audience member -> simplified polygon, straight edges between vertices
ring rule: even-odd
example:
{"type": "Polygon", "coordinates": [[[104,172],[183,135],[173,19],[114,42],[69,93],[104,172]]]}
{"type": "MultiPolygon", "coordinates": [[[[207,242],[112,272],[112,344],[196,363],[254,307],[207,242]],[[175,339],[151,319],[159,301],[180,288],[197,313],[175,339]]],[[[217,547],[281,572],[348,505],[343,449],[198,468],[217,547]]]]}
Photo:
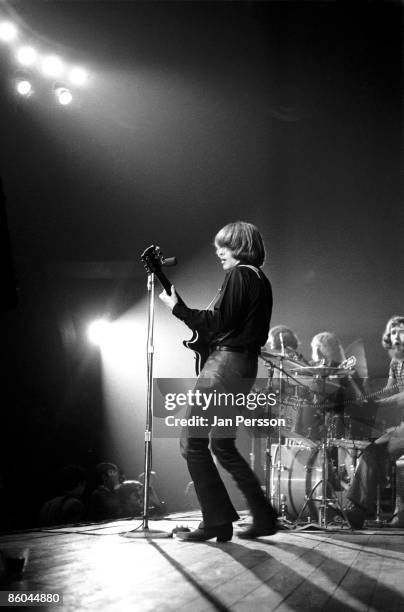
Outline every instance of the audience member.
{"type": "Polygon", "coordinates": [[[41,509],[39,515],[39,522],[40,526],[51,526],[82,522],[86,517],[86,507],[82,499],[86,484],[86,477],[84,469],[80,466],[76,465],[68,465],[61,470],[60,475],[60,485],[62,494],[46,502],[41,509]]]}
{"type": "Polygon", "coordinates": [[[95,521],[99,521],[119,518],[120,514],[120,504],[117,491],[120,484],[120,480],[119,469],[114,463],[103,462],[96,465],[96,473],[97,487],[92,493],[90,497],[89,512],[89,518],[95,521]]]}
{"type": "Polygon", "coordinates": [[[142,514],[143,506],[143,486],[141,482],[136,480],[126,480],[122,482],[117,490],[120,507],[120,516],[123,518],[130,518],[135,516],[139,516],[142,514]]]}

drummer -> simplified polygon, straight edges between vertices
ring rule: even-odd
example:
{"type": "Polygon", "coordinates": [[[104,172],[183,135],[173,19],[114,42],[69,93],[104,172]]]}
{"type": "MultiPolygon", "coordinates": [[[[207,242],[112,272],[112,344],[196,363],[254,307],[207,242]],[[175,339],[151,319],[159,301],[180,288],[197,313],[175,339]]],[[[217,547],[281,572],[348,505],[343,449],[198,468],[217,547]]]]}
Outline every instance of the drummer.
{"type": "Polygon", "coordinates": [[[312,365],[323,365],[331,367],[339,367],[340,364],[345,361],[346,357],[342,346],[336,334],[332,332],[325,331],[317,334],[311,339],[312,359],[312,365]]]}
{"type": "Polygon", "coordinates": [[[329,436],[333,438],[351,438],[349,419],[344,419],[344,407],[353,404],[362,397],[361,382],[352,369],[347,369],[346,376],[342,376],[346,359],[345,353],[339,338],[334,332],[326,331],[314,335],[311,341],[312,355],[312,366],[325,366],[331,369],[328,376],[323,381],[323,389],[319,388],[320,403],[325,402],[329,405],[327,425],[330,429],[329,436]],[[337,375],[333,376],[334,368],[337,375]]]}

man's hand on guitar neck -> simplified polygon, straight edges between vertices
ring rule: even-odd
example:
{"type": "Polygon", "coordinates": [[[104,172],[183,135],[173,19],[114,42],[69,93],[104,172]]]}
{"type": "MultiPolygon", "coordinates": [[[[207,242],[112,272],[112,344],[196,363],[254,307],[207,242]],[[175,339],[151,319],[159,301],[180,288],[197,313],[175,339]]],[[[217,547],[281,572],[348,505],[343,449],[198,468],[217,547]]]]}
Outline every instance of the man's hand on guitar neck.
{"type": "Polygon", "coordinates": [[[166,306],[168,308],[172,311],[174,307],[178,302],[179,300],[174,287],[172,284],[171,289],[171,295],[170,295],[164,290],[160,295],[159,293],[159,298],[166,306]]]}

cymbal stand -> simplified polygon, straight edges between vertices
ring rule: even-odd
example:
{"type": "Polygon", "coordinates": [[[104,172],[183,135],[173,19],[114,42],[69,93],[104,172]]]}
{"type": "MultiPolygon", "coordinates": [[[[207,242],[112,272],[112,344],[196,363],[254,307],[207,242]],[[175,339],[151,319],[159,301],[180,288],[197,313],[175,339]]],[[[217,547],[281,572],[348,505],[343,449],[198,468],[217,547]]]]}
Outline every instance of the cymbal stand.
{"type": "MultiPolygon", "coordinates": [[[[286,511],[285,504],[282,504],[281,485],[281,472],[284,468],[284,465],[282,463],[282,439],[281,430],[278,426],[278,460],[276,465],[277,473],[277,506],[278,510],[279,518],[286,521],[286,511]]],[[[283,342],[282,344],[282,350],[283,356],[281,356],[279,364],[279,397],[278,397],[280,409],[279,414],[280,416],[282,408],[283,392],[283,387],[284,371],[283,367],[284,351],[283,342]]]]}
{"type": "MultiPolygon", "coordinates": [[[[327,452],[328,448],[328,430],[326,420],[326,405],[323,399],[323,427],[321,444],[318,447],[321,453],[321,480],[313,486],[295,522],[295,527],[299,523],[304,511],[308,505],[310,501],[320,502],[318,514],[318,528],[326,530],[328,525],[327,516],[327,507],[332,503],[337,506],[347,524],[350,525],[345,512],[341,506],[335,492],[334,488],[328,479],[328,456],[327,452]],[[320,497],[313,497],[314,493],[318,489],[321,484],[321,492],[320,497]],[[329,489],[331,492],[331,497],[327,497],[329,489]]],[[[321,381],[321,389],[320,397],[325,398],[326,381],[327,375],[317,376],[321,381]]]]}
{"type": "MultiPolygon", "coordinates": [[[[278,518],[286,523],[291,522],[287,519],[286,512],[286,506],[281,491],[281,471],[286,468],[282,463],[282,436],[280,427],[278,427],[277,443],[278,445],[278,459],[275,466],[272,461],[271,448],[271,437],[270,428],[268,428],[268,434],[266,440],[266,484],[266,496],[277,509],[279,515],[278,518]],[[271,490],[271,473],[275,468],[277,471],[277,478],[276,493],[271,490]]],[[[280,358],[279,367],[270,362],[269,370],[271,373],[268,377],[268,390],[272,384],[273,372],[275,368],[279,371],[279,385],[278,404],[282,408],[283,394],[283,389],[284,373],[283,362],[285,355],[283,354],[280,358]]],[[[267,403],[268,418],[271,419],[271,405],[267,403]]],[[[284,353],[283,345],[282,352],[284,353]]],[[[278,414],[280,415],[280,409],[278,414]]]]}
{"type": "MultiPolygon", "coordinates": [[[[269,426],[266,439],[265,460],[265,495],[272,505],[277,505],[279,515],[278,519],[289,524],[293,523],[287,518],[286,513],[287,508],[285,502],[285,496],[281,494],[281,471],[288,468],[282,464],[282,435],[280,426],[278,429],[277,443],[278,447],[278,459],[275,466],[273,463],[271,447],[272,445],[271,429],[269,426]],[[271,490],[271,476],[275,468],[277,471],[277,479],[276,492],[271,490]]],[[[308,389],[310,388],[297,379],[284,369],[283,360],[288,358],[286,354],[283,356],[279,356],[280,361],[278,366],[270,360],[266,360],[266,366],[268,370],[268,379],[266,388],[267,392],[272,388],[273,381],[274,369],[278,370],[279,374],[277,378],[279,381],[278,403],[282,410],[283,400],[283,383],[285,376],[293,380],[299,385],[308,389]]],[[[270,420],[272,415],[271,410],[271,405],[268,401],[266,417],[270,420]]],[[[253,454],[251,451],[250,456],[250,465],[251,463],[253,454]]]]}
{"type": "MultiPolygon", "coordinates": [[[[269,426],[267,432],[265,443],[266,444],[265,451],[265,490],[266,498],[272,502],[271,483],[272,460],[271,443],[271,431],[269,426]]],[[[267,367],[268,371],[268,376],[266,388],[267,394],[272,387],[274,370],[274,365],[271,361],[267,367]]],[[[271,419],[272,414],[271,407],[269,401],[267,401],[266,410],[266,415],[268,419],[271,419]]]]}

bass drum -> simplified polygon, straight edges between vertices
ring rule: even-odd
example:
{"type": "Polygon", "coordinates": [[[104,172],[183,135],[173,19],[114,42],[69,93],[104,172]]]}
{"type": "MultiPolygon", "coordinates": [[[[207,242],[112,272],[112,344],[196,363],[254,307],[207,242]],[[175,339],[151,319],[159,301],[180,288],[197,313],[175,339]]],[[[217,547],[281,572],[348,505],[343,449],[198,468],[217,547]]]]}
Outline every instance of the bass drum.
{"type": "MultiPolygon", "coordinates": [[[[302,520],[318,521],[318,512],[320,501],[306,501],[315,487],[313,498],[318,499],[322,493],[322,455],[318,448],[314,449],[303,445],[281,446],[281,454],[279,450],[279,445],[272,446],[271,491],[271,500],[279,515],[284,511],[289,520],[296,520],[299,515],[302,520]],[[280,474],[279,485],[281,506],[279,509],[278,488],[278,464],[280,455],[280,474]]],[[[327,489],[327,496],[331,497],[334,490],[336,500],[341,506],[345,505],[346,494],[353,471],[352,464],[352,459],[348,451],[342,448],[327,451],[328,472],[327,489]]],[[[331,520],[336,513],[332,508],[327,509],[327,519],[331,520]]]]}

